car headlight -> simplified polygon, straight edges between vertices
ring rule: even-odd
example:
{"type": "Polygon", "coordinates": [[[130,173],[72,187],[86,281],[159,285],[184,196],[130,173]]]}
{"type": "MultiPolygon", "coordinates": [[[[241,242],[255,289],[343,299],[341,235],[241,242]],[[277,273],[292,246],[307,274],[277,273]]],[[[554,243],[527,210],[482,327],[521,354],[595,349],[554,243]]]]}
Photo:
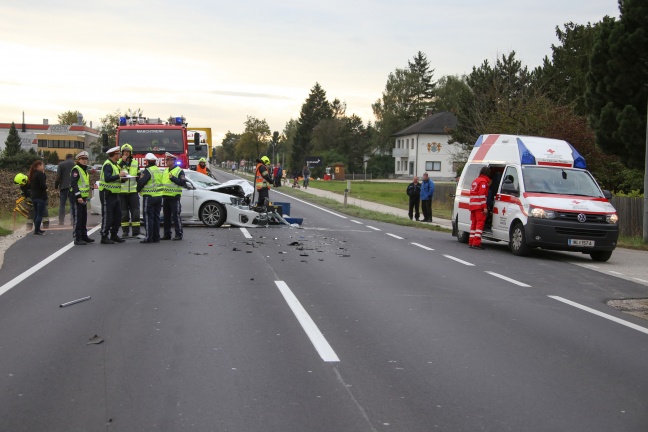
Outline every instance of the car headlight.
{"type": "Polygon", "coordinates": [[[554,219],[555,217],[555,212],[551,210],[547,210],[540,208],[534,208],[532,206],[529,212],[529,217],[541,218],[548,219],[554,219]]]}
{"type": "Polygon", "coordinates": [[[618,218],[619,219],[617,214],[606,215],[606,221],[611,224],[615,224],[618,222],[618,218]]]}

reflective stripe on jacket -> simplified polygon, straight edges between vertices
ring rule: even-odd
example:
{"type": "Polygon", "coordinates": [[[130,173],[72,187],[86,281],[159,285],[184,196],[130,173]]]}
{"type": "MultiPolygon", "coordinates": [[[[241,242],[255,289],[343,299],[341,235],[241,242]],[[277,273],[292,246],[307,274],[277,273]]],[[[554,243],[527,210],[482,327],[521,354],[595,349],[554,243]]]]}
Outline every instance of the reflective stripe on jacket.
{"type": "Polygon", "coordinates": [[[79,191],[81,197],[85,199],[89,197],[90,193],[90,187],[89,176],[86,170],[80,168],[76,164],[72,169],[71,175],[73,175],[73,171],[78,171],[79,178],[77,184],[79,191]]]}
{"type": "Polygon", "coordinates": [[[161,183],[161,191],[163,196],[177,196],[182,194],[182,187],[172,182],[170,178],[170,174],[173,174],[174,177],[179,177],[180,173],[183,172],[181,168],[176,166],[172,169],[168,169],[168,168],[163,171],[161,183]]]}
{"type": "Polygon", "coordinates": [[[106,164],[111,165],[112,171],[112,176],[119,176],[120,168],[109,159],[107,159],[102,166],[100,177],[99,187],[99,191],[108,190],[113,193],[121,193],[121,180],[117,179],[116,181],[110,182],[106,182],[104,179],[104,168],[106,164]]]}
{"type": "Polygon", "coordinates": [[[269,190],[270,188],[270,184],[265,180],[261,174],[260,169],[261,166],[265,166],[264,164],[260,163],[256,166],[255,183],[256,190],[260,190],[265,188],[269,190]]]}
{"type": "Polygon", "coordinates": [[[150,179],[142,189],[142,195],[153,196],[162,196],[161,186],[162,180],[162,171],[156,166],[152,166],[145,169],[150,172],[150,179]]]}
{"type": "MultiPolygon", "coordinates": [[[[127,179],[127,181],[121,183],[121,193],[137,193],[137,183],[136,179],[127,179]]],[[[139,172],[139,167],[137,161],[133,160],[128,166],[124,165],[122,168],[127,172],[129,176],[137,176],[139,172]]]]}
{"type": "Polygon", "coordinates": [[[470,194],[470,200],[469,207],[470,211],[479,210],[487,208],[487,204],[486,204],[489,187],[489,178],[483,175],[481,175],[472,182],[470,194]]]}

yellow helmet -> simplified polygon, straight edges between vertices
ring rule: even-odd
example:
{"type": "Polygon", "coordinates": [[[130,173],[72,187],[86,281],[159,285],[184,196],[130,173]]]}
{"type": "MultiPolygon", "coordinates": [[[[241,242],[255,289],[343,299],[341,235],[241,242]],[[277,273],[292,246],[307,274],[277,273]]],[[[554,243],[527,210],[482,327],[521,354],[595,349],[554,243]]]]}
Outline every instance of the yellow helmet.
{"type": "Polygon", "coordinates": [[[130,144],[126,143],[121,146],[121,151],[128,151],[132,153],[132,146],[130,144]]]}
{"type": "Polygon", "coordinates": [[[199,159],[199,163],[204,162],[206,163],[206,161],[207,163],[206,158],[202,157],[199,159]]]}
{"type": "Polygon", "coordinates": [[[263,156],[262,158],[261,156],[261,161],[266,165],[270,164],[270,160],[267,156],[263,156]]]}
{"type": "Polygon", "coordinates": [[[20,173],[18,173],[14,178],[14,183],[20,185],[26,185],[28,182],[28,176],[24,174],[20,173]]]}

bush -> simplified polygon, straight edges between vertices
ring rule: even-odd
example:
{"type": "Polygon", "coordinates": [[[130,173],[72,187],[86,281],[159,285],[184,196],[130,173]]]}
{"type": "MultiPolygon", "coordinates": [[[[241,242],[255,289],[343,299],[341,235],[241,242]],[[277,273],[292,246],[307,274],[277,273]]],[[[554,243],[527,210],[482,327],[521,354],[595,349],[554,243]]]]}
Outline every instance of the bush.
{"type": "Polygon", "coordinates": [[[32,164],[35,160],[41,159],[39,155],[35,153],[31,152],[26,152],[21,150],[21,151],[13,155],[9,156],[4,155],[0,160],[0,169],[4,169],[26,173],[29,169],[32,164]]]}

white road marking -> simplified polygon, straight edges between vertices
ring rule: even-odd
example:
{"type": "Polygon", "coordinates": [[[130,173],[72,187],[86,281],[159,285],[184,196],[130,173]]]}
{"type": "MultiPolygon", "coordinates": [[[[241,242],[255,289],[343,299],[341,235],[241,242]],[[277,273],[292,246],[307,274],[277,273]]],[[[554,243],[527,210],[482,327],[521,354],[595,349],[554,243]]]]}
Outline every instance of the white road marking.
{"type": "Polygon", "coordinates": [[[252,236],[246,228],[242,227],[240,229],[243,234],[245,238],[250,239],[252,238],[252,236]]]}
{"type": "Polygon", "coordinates": [[[274,190],[273,192],[274,192],[283,196],[289,197],[289,198],[297,201],[315,208],[322,211],[329,213],[340,218],[347,219],[347,217],[336,213],[327,209],[318,206],[302,200],[286,194],[274,190]]]}
{"type": "Polygon", "coordinates": [[[405,238],[398,236],[394,234],[388,233],[385,234],[387,235],[397,239],[401,239],[401,240],[405,238]]]}
{"type": "Polygon", "coordinates": [[[530,285],[520,282],[516,280],[497,273],[489,271],[486,271],[486,273],[491,274],[491,275],[507,281],[522,287],[531,287],[530,285]]]}
{"type": "Polygon", "coordinates": [[[613,271],[607,271],[610,273],[616,275],[622,275],[624,274],[619,272],[613,271]]]}
{"type": "Polygon", "coordinates": [[[646,280],[638,278],[633,278],[633,279],[644,283],[648,283],[648,280],[646,280]]]}
{"type": "Polygon", "coordinates": [[[469,266],[474,266],[474,264],[449,255],[444,255],[446,254],[442,255],[445,256],[447,258],[463,264],[469,266]]]}
{"type": "Polygon", "coordinates": [[[354,220],[349,220],[352,222],[358,224],[363,224],[362,222],[354,220]]]}
{"type": "Polygon", "coordinates": [[[340,362],[338,357],[307,312],[284,281],[275,281],[275,283],[298,320],[320,356],[326,362],[340,362]]]}
{"type": "Polygon", "coordinates": [[[601,317],[631,328],[646,334],[648,334],[648,328],[643,327],[635,324],[613,316],[599,311],[580,304],[558,296],[550,296],[549,297],[556,300],[577,308],[601,317]]]}
{"type": "MultiPolygon", "coordinates": [[[[72,242],[70,243],[32,267],[5,284],[0,287],[0,295],[5,293],[44,267],[69,250],[74,247],[74,243],[72,242]]],[[[99,230],[102,226],[98,225],[89,231],[88,232],[88,236],[99,230]]]]}
{"type": "Polygon", "coordinates": [[[411,244],[426,250],[432,251],[435,249],[416,243],[411,243],[411,244]]]}
{"type": "Polygon", "coordinates": [[[380,229],[372,226],[368,226],[366,227],[377,231],[381,231],[380,229]]]}

